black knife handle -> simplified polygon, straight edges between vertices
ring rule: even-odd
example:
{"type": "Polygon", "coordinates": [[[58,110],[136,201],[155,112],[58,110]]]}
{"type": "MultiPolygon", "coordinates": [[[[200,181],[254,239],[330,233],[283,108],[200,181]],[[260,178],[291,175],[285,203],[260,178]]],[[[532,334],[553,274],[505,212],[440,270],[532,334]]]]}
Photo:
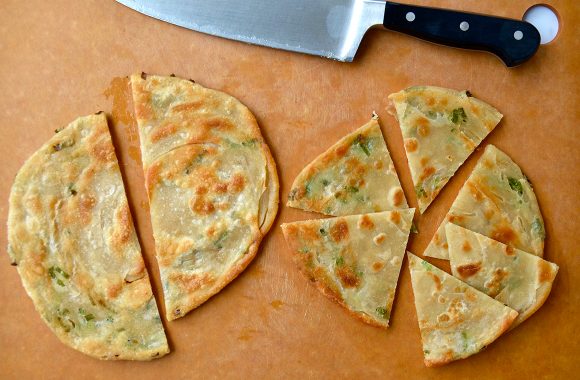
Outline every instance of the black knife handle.
{"type": "Polygon", "coordinates": [[[540,45],[540,34],[532,24],[523,21],[471,13],[436,8],[424,7],[395,3],[387,1],[385,9],[383,24],[387,29],[411,35],[432,42],[449,46],[468,49],[488,51],[498,56],[509,68],[523,63],[534,55],[540,45]]]}

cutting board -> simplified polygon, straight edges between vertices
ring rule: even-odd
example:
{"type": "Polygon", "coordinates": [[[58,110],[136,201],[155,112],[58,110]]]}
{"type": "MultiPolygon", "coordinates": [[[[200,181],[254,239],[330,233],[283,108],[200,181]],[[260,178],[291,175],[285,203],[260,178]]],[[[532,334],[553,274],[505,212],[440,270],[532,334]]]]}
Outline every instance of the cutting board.
{"type": "MultiPolygon", "coordinates": [[[[368,32],[353,64],[247,45],[196,33],[143,16],[113,1],[3,0],[0,5],[0,148],[3,163],[0,167],[0,379],[128,378],[151,379],[182,378],[443,378],[573,378],[580,373],[578,330],[580,270],[579,196],[580,170],[579,39],[580,5],[574,0],[545,0],[558,12],[563,28],[554,42],[541,47],[534,59],[510,70],[492,55],[442,47],[390,32],[375,30],[368,32]],[[125,76],[138,71],[191,78],[205,86],[228,92],[246,104],[255,114],[279,168],[282,206],[274,225],[250,267],[220,293],[182,319],[164,323],[173,353],[153,362],[101,362],[62,345],[39,318],[6,254],[6,222],[10,185],[21,164],[59,128],[79,116],[104,110],[108,115],[143,252],[159,305],[161,292],[142,173],[138,143],[125,76]],[[493,143],[510,155],[521,167],[534,186],[545,221],[548,236],[545,257],[561,266],[550,298],[532,318],[473,357],[434,370],[424,367],[408,266],[404,261],[389,330],[383,330],[360,323],[319,293],[294,267],[279,227],[281,223],[319,216],[283,207],[293,179],[306,164],[342,136],[367,122],[374,110],[380,117],[383,131],[410,205],[417,205],[397,123],[386,111],[388,94],[419,83],[467,90],[498,108],[506,117],[482,145],[493,143]]],[[[482,151],[480,147],[467,161],[424,215],[418,218],[419,234],[411,236],[409,249],[420,256],[482,151]]],[[[519,19],[534,0],[492,1],[414,0],[415,4],[457,8],[519,19]]],[[[432,259],[432,263],[448,271],[448,263],[432,259]]]]}

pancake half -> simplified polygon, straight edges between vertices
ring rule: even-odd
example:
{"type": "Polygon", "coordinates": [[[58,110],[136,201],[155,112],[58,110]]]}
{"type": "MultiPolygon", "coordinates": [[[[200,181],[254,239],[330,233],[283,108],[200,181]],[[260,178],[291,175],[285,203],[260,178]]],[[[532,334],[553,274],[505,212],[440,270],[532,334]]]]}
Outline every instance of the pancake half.
{"type": "Polygon", "coordinates": [[[131,81],[141,145],[146,185],[150,203],[150,210],[158,263],[162,280],[167,318],[171,320],[181,317],[217,293],[243,271],[255,256],[262,238],[270,228],[278,208],[278,180],[274,162],[254,117],[248,109],[236,99],[224,93],[208,89],[190,81],[173,77],[133,75],[131,81]]]}
{"type": "Polygon", "coordinates": [[[506,245],[467,229],[448,223],[445,228],[449,244],[450,262],[453,275],[472,286],[515,310],[519,313],[511,328],[523,322],[542,306],[550,292],[558,270],[558,266],[541,258],[506,245]]]}
{"type": "Polygon", "coordinates": [[[360,320],[375,326],[386,328],[388,325],[399,274],[411,226],[414,209],[405,209],[376,213],[288,223],[281,226],[294,260],[303,274],[326,296],[339,304],[360,320]]]}
{"type": "Polygon", "coordinates": [[[422,214],[456,171],[481,142],[496,126],[502,117],[498,111],[489,105],[471,96],[468,92],[428,86],[415,86],[388,96],[394,105],[404,140],[404,144],[421,214],[422,214]]]}
{"type": "Polygon", "coordinates": [[[448,259],[448,244],[444,226],[450,222],[494,239],[518,249],[542,257],[544,248],[545,232],[543,220],[535,194],[531,185],[518,166],[504,153],[493,145],[488,145],[471,174],[465,183],[430,243],[424,254],[431,257],[448,259]]]}
{"type": "Polygon", "coordinates": [[[517,312],[414,255],[409,253],[409,265],[417,314],[423,347],[425,365],[430,367],[443,365],[455,360],[466,358],[479,352],[499,337],[503,332],[507,330],[517,317],[517,312]]]}
{"type": "Polygon", "coordinates": [[[398,209],[407,209],[407,203],[396,172],[381,131],[377,117],[373,117],[368,123],[344,137],[319,156],[302,170],[296,178],[290,191],[287,206],[334,216],[338,216],[368,213],[398,209]]]}
{"type": "Polygon", "coordinates": [[[131,218],[122,180],[104,113],[79,118],[61,130],[27,160],[16,176],[11,192],[8,222],[8,252],[12,262],[16,266],[26,290],[44,321],[63,343],[91,356],[101,359],[147,360],[165,355],[169,349],[131,218]]]}

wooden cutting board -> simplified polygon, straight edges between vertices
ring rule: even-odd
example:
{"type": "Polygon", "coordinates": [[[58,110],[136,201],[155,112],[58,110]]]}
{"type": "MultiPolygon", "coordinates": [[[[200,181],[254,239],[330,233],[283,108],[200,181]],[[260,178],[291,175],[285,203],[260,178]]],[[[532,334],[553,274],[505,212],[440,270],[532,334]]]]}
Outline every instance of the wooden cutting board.
{"type": "MultiPolygon", "coordinates": [[[[580,3],[572,0],[545,0],[559,12],[562,26],[559,36],[522,67],[509,69],[491,55],[436,46],[403,35],[377,30],[367,34],[354,63],[343,63],[229,41],[185,30],[138,14],[113,1],[3,0],[0,5],[0,150],[3,160],[0,170],[0,378],[90,378],[101,379],[124,378],[156,379],[175,378],[468,378],[574,378],[580,371],[578,336],[580,264],[579,202],[580,174],[579,38],[580,3]],[[283,204],[295,175],[311,160],[340,137],[365,123],[375,110],[381,118],[383,131],[410,204],[417,205],[397,123],[386,111],[388,94],[411,85],[428,84],[467,90],[498,108],[506,117],[483,144],[494,143],[516,161],[533,183],[545,220],[548,237],[545,257],[561,266],[554,288],[545,305],[529,320],[475,356],[438,369],[424,368],[408,267],[403,265],[389,331],[363,325],[325,298],[300,275],[292,263],[278,224],[317,216],[282,206],[274,227],[264,241],[258,257],[238,279],[204,305],[178,321],[165,323],[173,353],[165,358],[146,363],[97,361],[62,345],[42,322],[5,253],[8,196],[14,175],[25,160],[53,134],[53,130],[80,116],[103,110],[111,116],[112,130],[143,250],[157,296],[161,290],[155,258],[136,133],[123,76],[140,71],[191,78],[208,87],[226,91],[244,102],[255,114],[278,165],[283,204]]],[[[476,151],[418,222],[420,234],[411,237],[409,250],[421,254],[483,149],[476,151]]],[[[413,0],[415,4],[439,6],[519,18],[535,0],[491,1],[413,0]]],[[[445,261],[429,260],[447,271],[445,261]]]]}

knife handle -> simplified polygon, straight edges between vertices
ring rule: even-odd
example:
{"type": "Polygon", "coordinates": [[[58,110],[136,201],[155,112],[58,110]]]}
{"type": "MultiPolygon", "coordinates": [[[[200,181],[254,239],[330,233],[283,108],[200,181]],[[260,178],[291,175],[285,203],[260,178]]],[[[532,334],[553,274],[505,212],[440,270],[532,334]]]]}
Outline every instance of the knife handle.
{"type": "Polygon", "coordinates": [[[509,67],[519,65],[533,56],[539,47],[541,37],[536,28],[531,24],[523,21],[478,14],[435,8],[407,5],[386,1],[383,24],[385,28],[417,37],[432,42],[449,46],[468,49],[488,51],[496,55],[509,67]]]}

